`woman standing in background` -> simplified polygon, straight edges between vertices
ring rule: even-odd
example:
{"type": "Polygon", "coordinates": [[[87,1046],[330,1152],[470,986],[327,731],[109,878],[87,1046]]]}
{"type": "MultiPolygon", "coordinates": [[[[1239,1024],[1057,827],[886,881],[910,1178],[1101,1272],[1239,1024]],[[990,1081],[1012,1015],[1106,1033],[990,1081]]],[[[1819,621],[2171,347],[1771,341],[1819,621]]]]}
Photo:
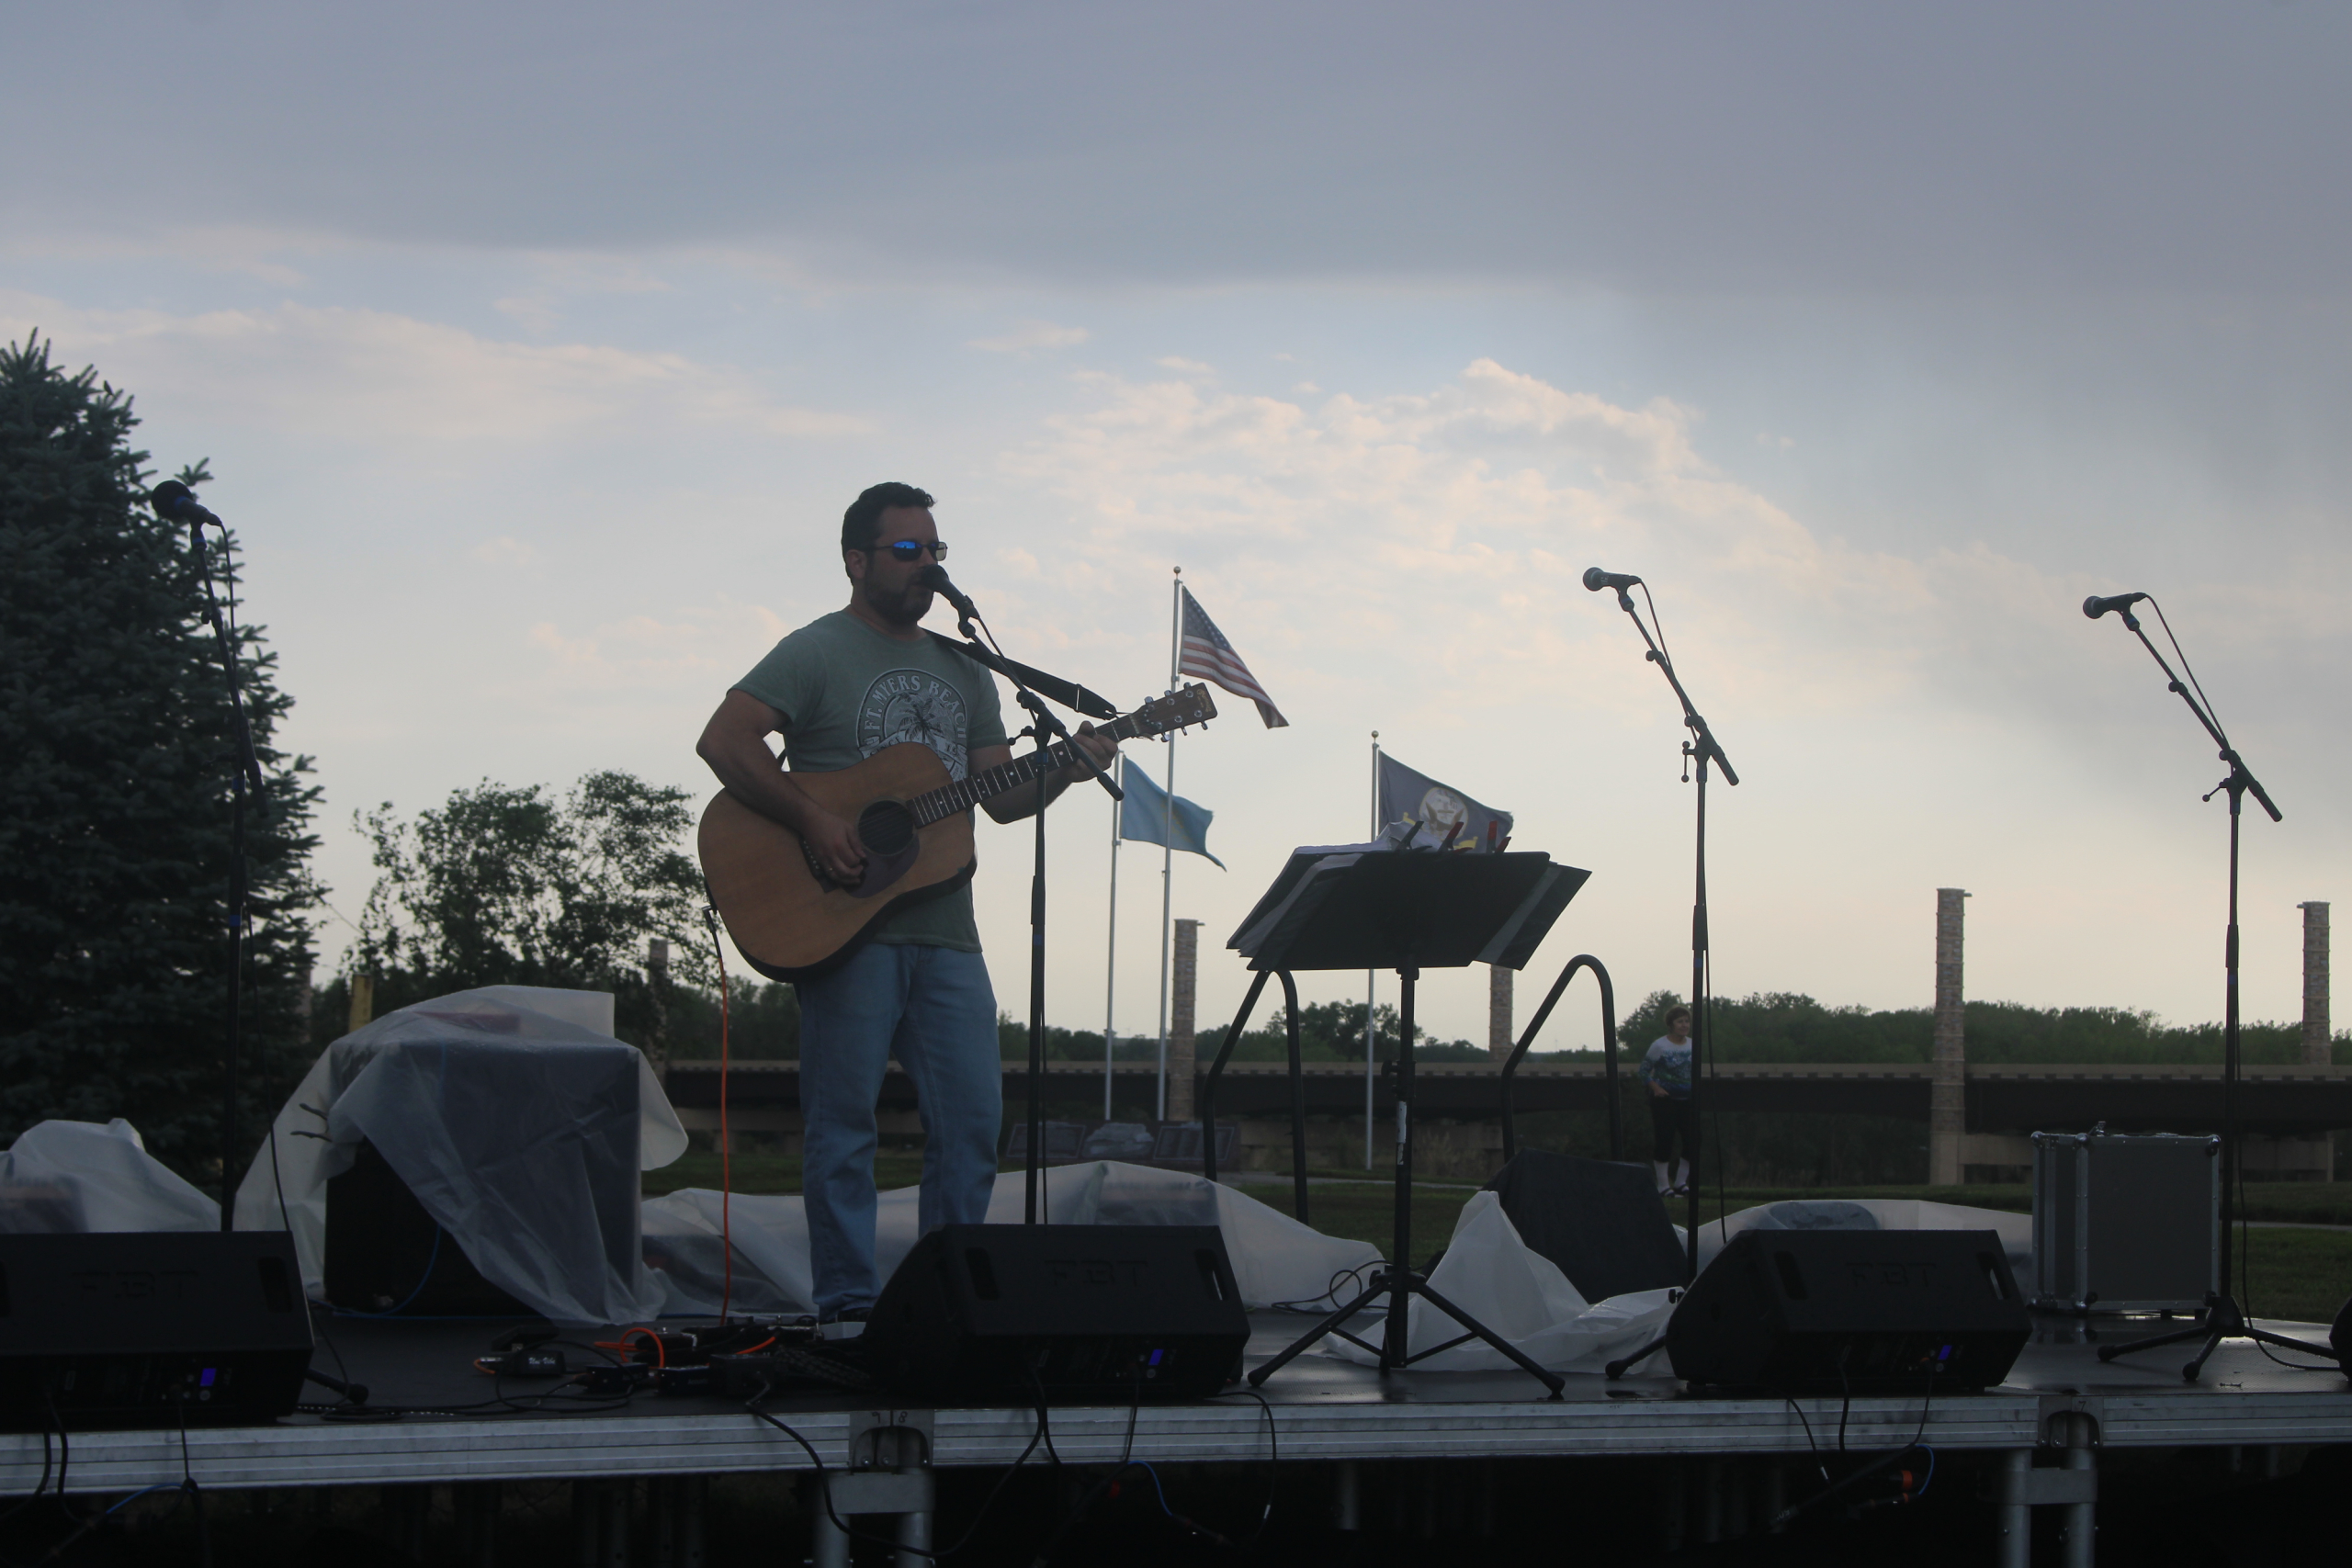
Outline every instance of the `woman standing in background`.
{"type": "Polygon", "coordinates": [[[1660,1193],[1673,1196],[1687,1192],[1699,1141],[1697,1120],[1691,1113],[1692,1053],[1690,1010],[1679,1006],[1668,1011],[1665,1035],[1650,1043],[1636,1074],[1647,1087],[1654,1126],[1653,1163],[1660,1193]],[[1668,1179],[1679,1134],[1682,1157],[1678,1170],[1668,1179]]]}

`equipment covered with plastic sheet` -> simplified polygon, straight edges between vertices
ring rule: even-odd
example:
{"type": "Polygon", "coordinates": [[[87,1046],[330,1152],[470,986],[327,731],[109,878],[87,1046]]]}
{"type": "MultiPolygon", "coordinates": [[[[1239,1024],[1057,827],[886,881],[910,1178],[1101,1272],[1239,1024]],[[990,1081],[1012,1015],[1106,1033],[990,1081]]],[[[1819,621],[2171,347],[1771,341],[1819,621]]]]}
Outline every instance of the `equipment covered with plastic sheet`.
{"type": "Polygon", "coordinates": [[[105,1124],[61,1120],[44,1121],[25,1131],[0,1157],[0,1234],[64,1234],[217,1230],[219,1205],[147,1153],[137,1129],[119,1117],[105,1124]]]}
{"type": "MultiPolygon", "coordinates": [[[[1481,1190],[1464,1205],[1442,1256],[1428,1279],[1430,1289],[1479,1321],[1531,1359],[1555,1372],[1599,1372],[1609,1360],[1640,1349],[1661,1331],[1680,1292],[1668,1287],[1628,1292],[1589,1303],[1557,1265],[1525,1244],[1495,1190],[1481,1190]]],[[[1465,1335],[1453,1319],[1416,1295],[1408,1308],[1408,1354],[1427,1357],[1413,1363],[1414,1371],[1458,1371],[1508,1370],[1513,1363],[1484,1342],[1465,1335]]],[[[1375,1364],[1375,1356],[1335,1335],[1322,1342],[1322,1353],[1364,1365],[1375,1364]]],[[[1355,1332],[1375,1345],[1383,1328],[1359,1321],[1355,1332]]],[[[1356,1287],[1350,1287],[1324,1304],[1330,1309],[1343,1303],[1356,1287]]]]}
{"type": "Polygon", "coordinates": [[[686,1137],[643,1055],[613,1036],[610,994],[494,986],[437,998],[392,1012],[330,1044],[285,1106],[237,1193],[239,1229],[292,1229],[308,1292],[322,1300],[329,1180],[351,1168],[362,1141],[371,1144],[425,1211],[490,1283],[553,1319],[579,1323],[628,1322],[659,1311],[663,1292],[644,1268],[639,1243],[639,1172],[672,1162],[686,1148],[686,1137]]]}
{"type": "MultiPolygon", "coordinates": [[[[1253,1307],[1312,1302],[1377,1261],[1378,1250],[1368,1244],[1327,1236],[1230,1187],[1194,1175],[1107,1161],[1056,1168],[1046,1173],[1043,1219],[1065,1224],[1213,1224],[1220,1226],[1244,1303],[1253,1307]]],[[[754,1313],[803,1313],[814,1310],[808,1226],[801,1197],[735,1195],[727,1220],[734,1252],[731,1310],[754,1313]]],[[[715,1315],[724,1289],[721,1193],[689,1188],[644,1203],[644,1243],[647,1258],[667,1287],[666,1313],[715,1315]]],[[[888,1279],[919,1238],[917,1188],[881,1193],[876,1214],[876,1270],[888,1279]]],[[[989,1224],[1019,1224],[1025,1211],[1024,1181],[1009,1171],[997,1180],[987,1218],[989,1224]]]]}

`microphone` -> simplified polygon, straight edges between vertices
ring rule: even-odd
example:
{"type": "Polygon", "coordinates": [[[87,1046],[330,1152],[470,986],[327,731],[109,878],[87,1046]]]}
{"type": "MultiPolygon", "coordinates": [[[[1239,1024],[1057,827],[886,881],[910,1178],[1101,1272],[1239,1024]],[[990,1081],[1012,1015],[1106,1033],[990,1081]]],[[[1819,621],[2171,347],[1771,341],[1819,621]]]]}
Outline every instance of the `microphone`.
{"type": "Polygon", "coordinates": [[[210,525],[225,529],[225,525],[219,517],[201,505],[189,487],[178,480],[165,480],[151,492],[150,502],[156,514],[164,520],[210,525]]]}
{"type": "Polygon", "coordinates": [[[927,566],[918,576],[918,581],[947,600],[964,620],[978,619],[978,614],[971,600],[955,586],[944,568],[934,561],[927,566]]]}
{"type": "Polygon", "coordinates": [[[1587,570],[1582,578],[1583,586],[1589,591],[1597,592],[1606,589],[1614,589],[1622,592],[1643,581],[1639,576],[1609,572],[1596,566],[1587,570]]]}
{"type": "Polygon", "coordinates": [[[2097,596],[2086,597],[2083,605],[2083,611],[2086,617],[2093,619],[2101,618],[2110,611],[2122,611],[2127,621],[2132,620],[2128,606],[2148,598],[2146,593],[2137,592],[2104,597],[2097,596]]]}

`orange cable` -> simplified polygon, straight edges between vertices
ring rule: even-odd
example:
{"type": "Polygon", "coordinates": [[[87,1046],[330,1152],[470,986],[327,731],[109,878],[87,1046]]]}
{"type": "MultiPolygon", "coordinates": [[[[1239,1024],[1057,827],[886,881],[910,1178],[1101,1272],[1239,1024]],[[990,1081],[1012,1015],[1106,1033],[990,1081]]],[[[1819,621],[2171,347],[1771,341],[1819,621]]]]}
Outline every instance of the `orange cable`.
{"type": "Polygon", "coordinates": [[[718,933],[716,909],[706,906],[706,920],[710,930],[721,986],[722,1018],[719,1091],[720,1148],[722,1162],[722,1230],[723,1278],[721,1324],[730,1321],[732,1259],[731,1235],[731,1137],[729,1121],[729,1086],[731,1023],[729,979],[718,933]]]}
{"type": "Polygon", "coordinates": [[[639,1325],[625,1330],[620,1338],[614,1341],[593,1341],[595,1348],[634,1355],[629,1341],[632,1336],[644,1335],[652,1341],[657,1356],[657,1366],[666,1366],[666,1351],[658,1331],[639,1325]]]}

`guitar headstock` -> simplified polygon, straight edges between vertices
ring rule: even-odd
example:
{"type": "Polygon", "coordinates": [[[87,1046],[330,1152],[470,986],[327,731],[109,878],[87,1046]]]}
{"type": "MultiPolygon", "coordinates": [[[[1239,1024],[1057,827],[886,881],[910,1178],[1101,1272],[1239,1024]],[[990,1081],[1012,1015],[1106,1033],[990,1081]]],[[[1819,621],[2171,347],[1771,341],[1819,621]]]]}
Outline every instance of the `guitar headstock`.
{"type": "Polygon", "coordinates": [[[1170,694],[1148,702],[1120,722],[1122,727],[1136,737],[1155,737],[1202,725],[1218,716],[1207,685],[1195,682],[1170,694]]]}

